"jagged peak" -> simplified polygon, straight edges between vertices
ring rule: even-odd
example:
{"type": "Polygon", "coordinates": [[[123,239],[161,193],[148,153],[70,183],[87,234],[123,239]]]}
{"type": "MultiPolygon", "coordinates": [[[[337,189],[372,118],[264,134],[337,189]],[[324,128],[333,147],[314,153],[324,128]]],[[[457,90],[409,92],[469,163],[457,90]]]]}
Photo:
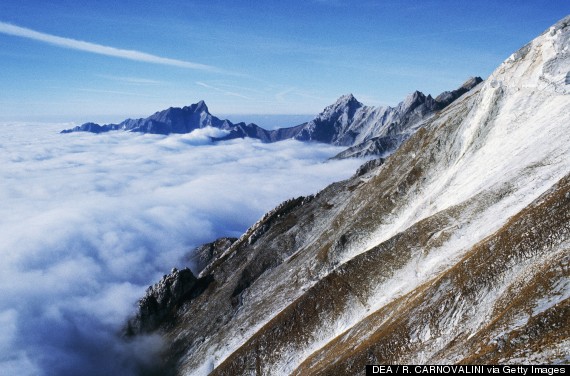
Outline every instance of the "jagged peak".
{"type": "Polygon", "coordinates": [[[356,99],[352,93],[348,93],[350,94],[341,95],[343,96],[339,97],[333,106],[335,107],[352,105],[363,106],[363,104],[356,99]]]}
{"type": "Polygon", "coordinates": [[[346,94],[339,97],[335,103],[346,103],[356,101],[358,102],[352,93],[348,93],[350,94],[346,94]]]}
{"type": "Polygon", "coordinates": [[[364,105],[356,99],[352,94],[345,94],[338,98],[334,104],[327,106],[324,111],[319,115],[324,116],[332,112],[336,112],[342,109],[358,108],[364,105]]]}
{"type": "Polygon", "coordinates": [[[401,108],[405,111],[413,106],[419,102],[423,103],[424,101],[425,103],[426,98],[425,94],[417,90],[412,93],[409,94],[401,104],[401,108]]]}
{"type": "Polygon", "coordinates": [[[200,101],[196,103],[189,106],[185,106],[184,109],[185,110],[196,113],[199,113],[204,112],[209,113],[209,110],[204,100],[200,100],[200,101]]]}
{"type": "MultiPolygon", "coordinates": [[[[347,94],[338,98],[336,102],[328,106],[318,115],[316,119],[322,120],[329,119],[333,117],[337,117],[339,114],[347,112],[352,112],[365,105],[360,102],[351,94],[347,94]]],[[[309,122],[312,123],[313,121],[309,122]]]]}
{"type": "Polygon", "coordinates": [[[204,100],[200,100],[196,105],[197,105],[197,109],[199,109],[207,112],[208,110],[208,108],[204,100]]]}
{"type": "Polygon", "coordinates": [[[415,90],[415,91],[407,95],[406,99],[408,99],[425,98],[426,97],[424,93],[418,90],[415,90]]]}

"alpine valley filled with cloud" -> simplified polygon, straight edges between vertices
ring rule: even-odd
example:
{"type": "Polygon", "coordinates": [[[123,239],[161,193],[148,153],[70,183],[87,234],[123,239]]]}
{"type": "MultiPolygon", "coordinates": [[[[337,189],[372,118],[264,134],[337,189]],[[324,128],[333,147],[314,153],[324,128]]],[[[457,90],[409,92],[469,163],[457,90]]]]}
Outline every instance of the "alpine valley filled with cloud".
{"type": "Polygon", "coordinates": [[[80,11],[69,3],[45,7],[33,0],[1,5],[0,36],[2,83],[7,90],[0,99],[0,375],[364,375],[368,364],[521,364],[565,366],[570,362],[570,20],[569,6],[484,2],[462,8],[442,2],[362,2],[310,1],[303,5],[290,2],[261,5],[189,2],[175,6],[102,4],[80,11]],[[48,18],[64,19],[78,36],[48,18]],[[488,16],[472,19],[476,8],[488,16]],[[413,14],[419,25],[405,22],[413,14]]]}
{"type": "Polygon", "coordinates": [[[3,124],[0,195],[2,200],[0,233],[2,256],[0,315],[3,330],[0,336],[2,368],[6,374],[41,374],[44,368],[50,374],[73,374],[79,365],[94,370],[96,374],[121,374],[120,362],[129,363],[129,356],[144,360],[146,355],[137,344],[121,345],[115,338],[149,283],[162,277],[192,248],[221,236],[238,236],[267,211],[285,199],[312,193],[331,182],[349,177],[362,161],[356,160],[323,162],[342,149],[324,144],[306,144],[296,141],[268,144],[249,139],[213,144],[208,137],[218,134],[216,129],[205,129],[186,135],[159,136],[116,132],[94,137],[90,134],[59,135],[63,124],[3,124]]]}

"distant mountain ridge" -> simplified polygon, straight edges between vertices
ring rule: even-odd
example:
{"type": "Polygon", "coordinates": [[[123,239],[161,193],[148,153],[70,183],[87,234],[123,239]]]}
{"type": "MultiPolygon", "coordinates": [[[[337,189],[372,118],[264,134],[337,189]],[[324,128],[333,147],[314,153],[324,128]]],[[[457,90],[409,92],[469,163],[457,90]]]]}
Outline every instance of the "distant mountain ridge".
{"type": "Polygon", "coordinates": [[[333,158],[340,159],[354,157],[362,157],[370,155],[378,155],[384,157],[394,152],[397,148],[429,119],[435,113],[442,110],[483,81],[480,77],[472,77],[466,81],[456,90],[443,92],[434,99],[431,95],[425,96],[422,92],[416,91],[395,107],[363,107],[356,112],[353,120],[344,136],[345,141],[350,140],[350,135],[356,135],[351,144],[345,144],[350,147],[333,158]]]}
{"type": "Polygon", "coordinates": [[[198,103],[187,106],[181,108],[173,107],[157,112],[147,118],[131,119],[127,119],[120,123],[100,125],[95,123],[89,122],[71,129],[64,130],[60,133],[68,133],[82,131],[97,133],[102,133],[117,130],[157,134],[167,134],[176,133],[180,134],[189,133],[197,129],[209,126],[221,129],[229,129],[235,125],[228,120],[222,120],[210,114],[209,110],[204,101],[199,101],[198,103]]]}
{"type": "Polygon", "coordinates": [[[444,92],[435,98],[416,91],[395,107],[384,106],[374,107],[364,105],[351,94],[341,96],[335,103],[327,107],[311,121],[296,126],[269,130],[263,128],[253,123],[233,123],[227,119],[223,120],[211,114],[204,101],[181,108],[172,107],[154,114],[146,118],[134,119],[127,119],[120,123],[101,125],[91,122],[60,132],[67,133],[82,131],[100,133],[117,130],[156,134],[182,134],[191,132],[208,126],[228,131],[227,135],[212,140],[221,141],[247,137],[261,140],[263,142],[276,142],[289,139],[326,143],[351,148],[336,156],[336,158],[361,157],[369,155],[387,156],[397,149],[401,143],[417,130],[427,118],[448,105],[482,81],[480,77],[469,78],[458,90],[444,92]]]}

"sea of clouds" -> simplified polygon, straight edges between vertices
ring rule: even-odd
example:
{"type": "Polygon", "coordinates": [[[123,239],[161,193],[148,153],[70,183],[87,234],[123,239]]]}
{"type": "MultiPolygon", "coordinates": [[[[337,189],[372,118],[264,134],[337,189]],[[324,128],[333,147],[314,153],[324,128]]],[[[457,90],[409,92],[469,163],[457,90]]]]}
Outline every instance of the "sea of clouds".
{"type": "Polygon", "coordinates": [[[118,336],[127,318],[135,312],[136,302],[144,293],[145,289],[173,267],[186,267],[181,260],[194,247],[222,236],[239,236],[266,212],[285,199],[317,192],[329,183],[349,177],[363,161],[359,160],[324,162],[342,149],[322,144],[307,144],[294,141],[266,144],[247,139],[214,144],[207,137],[221,131],[212,129],[200,130],[188,135],[161,136],[116,132],[98,135],[86,133],[58,134],[59,130],[70,126],[58,124],[0,124],[0,304],[0,370],[2,375],[131,375],[141,371],[161,346],[159,338],[151,336],[127,343],[118,336]]]}

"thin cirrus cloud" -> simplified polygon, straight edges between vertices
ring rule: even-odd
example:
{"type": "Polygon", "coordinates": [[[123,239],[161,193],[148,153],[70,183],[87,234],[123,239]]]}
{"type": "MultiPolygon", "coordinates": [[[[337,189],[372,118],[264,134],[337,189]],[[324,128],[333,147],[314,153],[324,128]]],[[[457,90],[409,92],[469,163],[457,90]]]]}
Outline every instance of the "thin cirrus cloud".
{"type": "Polygon", "coordinates": [[[0,22],[0,33],[29,39],[38,41],[65,48],[125,59],[142,62],[179,67],[182,68],[206,71],[218,73],[228,73],[216,67],[199,63],[163,57],[139,51],[122,49],[74,39],[57,36],[3,22],[0,22]]]}
{"type": "Polygon", "coordinates": [[[166,83],[163,81],[137,77],[123,76],[119,76],[107,75],[99,74],[98,77],[106,79],[125,83],[135,85],[162,85],[166,83]]]}
{"type": "Polygon", "coordinates": [[[120,95],[133,96],[149,98],[160,98],[160,96],[156,95],[150,95],[142,93],[134,92],[129,92],[113,90],[102,90],[96,89],[80,88],[82,89],[77,89],[78,91],[85,92],[93,93],[108,94],[116,94],[120,95]]]}
{"type": "Polygon", "coordinates": [[[113,132],[97,135],[86,133],[58,134],[67,124],[0,124],[0,203],[0,329],[0,374],[15,375],[67,376],[80,374],[90,376],[140,374],[152,365],[153,355],[159,353],[161,342],[157,337],[143,337],[130,343],[116,337],[148,285],[155,282],[172,267],[184,268],[183,256],[195,246],[222,236],[239,236],[265,212],[287,198],[314,193],[329,183],[350,176],[362,161],[352,160],[322,162],[343,149],[325,144],[305,144],[293,140],[268,144],[249,139],[212,143],[209,136],[220,137],[224,132],[218,129],[201,129],[190,134],[165,136],[113,132]]]}
{"type": "Polygon", "coordinates": [[[197,81],[196,84],[203,87],[223,94],[224,95],[237,97],[245,99],[251,100],[252,98],[246,96],[235,92],[223,89],[201,82],[197,81]]]}

